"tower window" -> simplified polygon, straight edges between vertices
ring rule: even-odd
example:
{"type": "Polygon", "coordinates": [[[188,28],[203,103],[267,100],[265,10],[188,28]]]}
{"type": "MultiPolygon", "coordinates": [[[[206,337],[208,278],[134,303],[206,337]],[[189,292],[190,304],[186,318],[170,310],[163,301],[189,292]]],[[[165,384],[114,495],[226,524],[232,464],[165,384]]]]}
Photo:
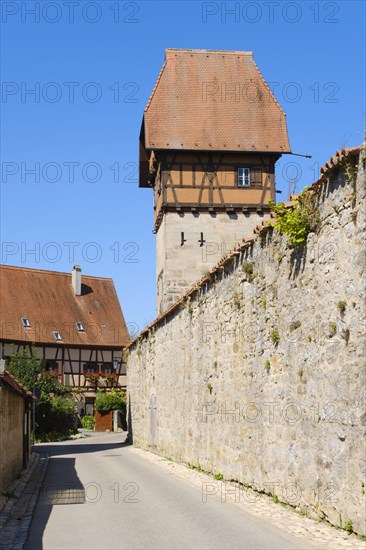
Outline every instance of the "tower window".
{"type": "Polygon", "coordinates": [[[246,167],[240,167],[242,168],[238,168],[238,176],[237,183],[238,187],[249,187],[250,185],[250,168],[246,167]]]}
{"type": "Polygon", "coordinates": [[[21,320],[24,328],[30,328],[31,326],[29,321],[28,318],[22,317],[21,320]]]}

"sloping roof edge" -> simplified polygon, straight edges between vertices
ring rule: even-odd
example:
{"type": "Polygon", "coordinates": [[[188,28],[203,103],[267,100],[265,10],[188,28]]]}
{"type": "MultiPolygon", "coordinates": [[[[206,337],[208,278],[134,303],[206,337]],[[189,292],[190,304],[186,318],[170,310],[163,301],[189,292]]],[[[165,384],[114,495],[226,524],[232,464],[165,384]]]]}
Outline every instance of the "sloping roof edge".
{"type": "MultiPolygon", "coordinates": [[[[133,346],[152,329],[177,310],[182,307],[184,303],[190,300],[192,296],[208,283],[213,275],[222,271],[226,265],[235,259],[240,253],[249,248],[258,240],[261,234],[273,228],[267,221],[263,221],[262,225],[258,225],[253,229],[254,237],[249,239],[245,237],[240,244],[232,251],[219,260],[211,270],[201,278],[176,302],[142,330],[126,347],[127,350],[133,346]]],[[[307,193],[312,191],[323,185],[327,182],[330,175],[335,169],[344,164],[344,161],[349,157],[357,156],[365,145],[365,144],[359,146],[340,150],[326,163],[320,168],[321,177],[308,188],[307,193]]],[[[292,200],[284,203],[286,207],[291,208],[294,204],[292,200]]],[[[272,219],[270,223],[274,223],[272,219]]]]}
{"type": "Polygon", "coordinates": [[[27,398],[29,398],[36,401],[36,397],[19,382],[9,371],[5,370],[3,374],[0,374],[0,383],[4,383],[17,393],[27,398]]]}

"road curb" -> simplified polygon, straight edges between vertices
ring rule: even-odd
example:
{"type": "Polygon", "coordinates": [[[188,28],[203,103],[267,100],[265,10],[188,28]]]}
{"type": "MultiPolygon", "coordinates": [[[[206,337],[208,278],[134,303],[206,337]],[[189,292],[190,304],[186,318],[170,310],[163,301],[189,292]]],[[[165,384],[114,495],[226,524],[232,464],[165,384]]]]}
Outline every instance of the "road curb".
{"type": "Polygon", "coordinates": [[[37,501],[43,482],[47,470],[49,459],[49,454],[40,454],[38,462],[39,466],[38,479],[34,490],[32,495],[30,499],[25,513],[21,521],[18,533],[15,539],[13,546],[13,550],[23,550],[25,544],[27,539],[30,526],[33,516],[34,509],[36,505],[37,501]]]}
{"type": "Polygon", "coordinates": [[[22,496],[29,481],[40,460],[40,455],[36,453],[33,453],[30,463],[28,467],[23,475],[20,480],[15,483],[15,488],[13,484],[10,488],[11,489],[13,488],[12,492],[14,496],[9,498],[5,505],[0,512],[0,531],[3,529],[12,513],[14,507],[17,502],[22,496]]]}

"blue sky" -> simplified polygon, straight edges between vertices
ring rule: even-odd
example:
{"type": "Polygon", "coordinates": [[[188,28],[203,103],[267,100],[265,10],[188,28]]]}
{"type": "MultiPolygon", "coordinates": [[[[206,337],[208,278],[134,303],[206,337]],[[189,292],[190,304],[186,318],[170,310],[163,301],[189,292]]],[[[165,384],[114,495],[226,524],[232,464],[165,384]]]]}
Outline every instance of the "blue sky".
{"type": "Polygon", "coordinates": [[[278,199],[286,199],[289,187],[296,180],[298,190],[316,180],[321,165],[339,148],[358,144],[363,141],[365,20],[364,2],[270,2],[185,2],[51,1],[1,1],[2,14],[1,179],[1,221],[2,263],[60,271],[70,271],[74,263],[79,263],[86,274],[113,278],[126,319],[133,331],[141,328],[155,317],[155,237],[152,233],[153,213],[151,190],[137,188],[138,139],[143,111],[164,59],[166,47],[254,51],[254,60],[286,113],[292,152],[312,154],[312,159],[284,156],[277,162],[276,185],[282,192],[278,199]]]}

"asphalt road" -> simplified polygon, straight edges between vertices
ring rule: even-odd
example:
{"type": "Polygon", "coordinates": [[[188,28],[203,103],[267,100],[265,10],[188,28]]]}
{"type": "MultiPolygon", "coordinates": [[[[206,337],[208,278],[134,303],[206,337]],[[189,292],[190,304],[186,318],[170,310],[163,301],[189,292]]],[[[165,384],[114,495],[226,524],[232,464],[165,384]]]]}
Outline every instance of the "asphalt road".
{"type": "Polygon", "coordinates": [[[212,550],[231,549],[254,550],[258,549],[299,550],[316,548],[309,543],[305,545],[295,538],[228,503],[222,503],[219,498],[209,498],[203,503],[201,490],[148,460],[136,455],[130,447],[122,445],[123,434],[94,434],[86,439],[40,446],[41,452],[49,452],[51,456],[42,491],[37,503],[25,550],[59,550],[186,549],[203,549],[212,550]]]}

